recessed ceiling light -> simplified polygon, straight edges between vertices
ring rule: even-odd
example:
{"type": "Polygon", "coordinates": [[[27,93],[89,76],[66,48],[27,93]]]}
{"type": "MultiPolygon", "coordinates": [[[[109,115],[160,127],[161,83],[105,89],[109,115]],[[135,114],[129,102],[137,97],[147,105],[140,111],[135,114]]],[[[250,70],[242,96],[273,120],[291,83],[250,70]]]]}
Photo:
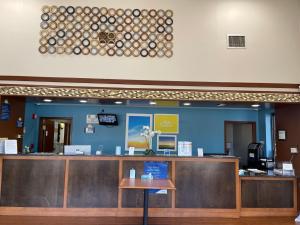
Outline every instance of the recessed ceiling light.
{"type": "Polygon", "coordinates": [[[89,101],[85,100],[81,99],[83,100],[79,100],[80,103],[87,103],[89,101]]]}
{"type": "Polygon", "coordinates": [[[227,105],[225,103],[221,103],[216,106],[221,107],[223,107],[227,105]]]}
{"type": "Polygon", "coordinates": [[[183,105],[186,106],[190,106],[192,104],[189,102],[184,102],[183,105]]]}
{"type": "Polygon", "coordinates": [[[119,105],[124,103],[121,101],[115,101],[114,103],[119,105]]]}
{"type": "Polygon", "coordinates": [[[151,105],[155,105],[158,104],[154,101],[150,101],[149,104],[151,105]]]}
{"type": "Polygon", "coordinates": [[[42,101],[47,102],[52,102],[52,99],[45,99],[42,101]]]}
{"type": "Polygon", "coordinates": [[[256,108],[260,107],[260,105],[258,104],[252,104],[251,107],[256,108]]]}

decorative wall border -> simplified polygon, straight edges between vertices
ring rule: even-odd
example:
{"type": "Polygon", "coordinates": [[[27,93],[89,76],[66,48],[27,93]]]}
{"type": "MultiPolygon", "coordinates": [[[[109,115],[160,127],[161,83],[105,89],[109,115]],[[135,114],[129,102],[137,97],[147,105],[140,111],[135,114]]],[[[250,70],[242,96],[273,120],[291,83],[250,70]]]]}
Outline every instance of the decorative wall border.
{"type": "Polygon", "coordinates": [[[26,86],[0,86],[0,95],[11,96],[25,96],[48,97],[61,97],[84,98],[114,99],[138,99],[161,100],[178,100],[201,101],[211,101],[234,102],[259,102],[282,103],[300,103],[300,93],[270,92],[222,91],[213,91],[191,90],[176,90],[154,89],[140,89],[118,88],[96,88],[58,87],[26,86]]]}

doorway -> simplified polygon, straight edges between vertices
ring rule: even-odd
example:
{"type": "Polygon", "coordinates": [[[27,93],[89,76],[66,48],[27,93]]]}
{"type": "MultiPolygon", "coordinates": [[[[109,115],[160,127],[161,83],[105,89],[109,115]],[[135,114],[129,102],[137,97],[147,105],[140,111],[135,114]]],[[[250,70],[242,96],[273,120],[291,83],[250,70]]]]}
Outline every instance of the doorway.
{"type": "Polygon", "coordinates": [[[240,157],[240,168],[247,167],[248,155],[248,145],[251,143],[256,142],[256,122],[248,121],[225,121],[224,124],[224,131],[225,135],[224,146],[224,150],[225,154],[240,157]]]}
{"type": "Polygon", "coordinates": [[[70,136],[72,120],[71,118],[46,117],[42,117],[40,118],[39,135],[39,139],[38,152],[53,153],[63,153],[64,145],[69,145],[70,143],[70,136]]]}

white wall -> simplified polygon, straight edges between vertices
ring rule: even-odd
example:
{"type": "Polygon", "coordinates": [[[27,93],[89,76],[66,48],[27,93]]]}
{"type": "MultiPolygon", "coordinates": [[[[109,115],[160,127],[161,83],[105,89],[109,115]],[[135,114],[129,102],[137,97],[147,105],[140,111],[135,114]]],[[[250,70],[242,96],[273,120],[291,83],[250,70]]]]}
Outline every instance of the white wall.
{"type": "Polygon", "coordinates": [[[160,80],[182,80],[228,82],[259,82],[282,83],[300,83],[300,0],[294,0],[157,0],[76,0],[63,1],[53,0],[0,0],[0,75],[52,76],[127,79],[160,80]],[[153,8],[172,9],[174,13],[174,55],[171,59],[163,58],[137,58],[98,56],[41,55],[38,51],[41,7],[46,4],[53,5],[77,5],[102,6],[120,8],[153,8]],[[247,38],[247,48],[240,50],[227,50],[226,45],[226,37],[228,33],[246,34],[247,38]]]}

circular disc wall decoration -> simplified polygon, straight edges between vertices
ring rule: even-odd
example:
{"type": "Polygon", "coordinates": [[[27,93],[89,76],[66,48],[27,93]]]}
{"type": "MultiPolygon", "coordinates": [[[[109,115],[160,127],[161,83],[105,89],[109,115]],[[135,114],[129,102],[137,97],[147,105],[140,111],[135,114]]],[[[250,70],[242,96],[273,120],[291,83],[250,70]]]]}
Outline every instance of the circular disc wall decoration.
{"type": "Polygon", "coordinates": [[[174,19],[172,10],[152,9],[128,9],[100,7],[94,6],[74,6],[70,5],[50,6],[46,5],[42,7],[40,17],[40,38],[38,51],[42,54],[46,54],[89,55],[139,57],[173,57],[173,41],[174,37],[173,33],[174,19]]]}

